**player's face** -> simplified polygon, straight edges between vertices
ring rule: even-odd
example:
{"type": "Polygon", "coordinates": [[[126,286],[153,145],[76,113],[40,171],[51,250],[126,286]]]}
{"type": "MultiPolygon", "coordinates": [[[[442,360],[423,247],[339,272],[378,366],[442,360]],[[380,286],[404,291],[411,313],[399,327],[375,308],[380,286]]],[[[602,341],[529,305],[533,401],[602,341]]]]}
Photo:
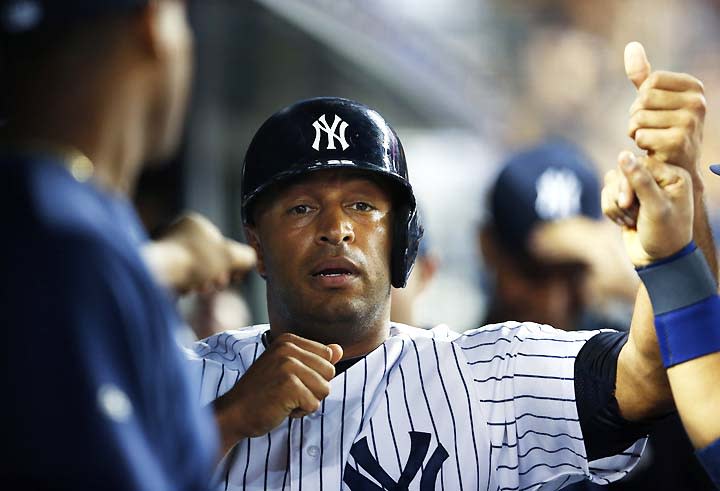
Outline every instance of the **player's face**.
{"type": "Polygon", "coordinates": [[[150,142],[153,148],[149,152],[151,158],[165,158],[174,151],[181,135],[191,80],[193,53],[193,36],[188,22],[185,2],[180,0],[164,0],[156,3],[156,14],[154,24],[155,45],[157,50],[158,72],[157,92],[151,114],[151,123],[154,134],[150,142]]]}
{"type": "Polygon", "coordinates": [[[556,265],[544,268],[538,264],[538,271],[542,270],[544,274],[530,276],[515,264],[498,271],[498,275],[495,287],[495,301],[500,302],[506,318],[518,318],[549,325],[564,330],[573,330],[577,327],[578,316],[584,307],[583,287],[585,271],[580,265],[556,265]]]}
{"type": "Polygon", "coordinates": [[[391,227],[391,213],[392,201],[389,192],[376,182],[361,174],[346,170],[314,172],[302,180],[285,187],[280,194],[258,210],[256,236],[260,271],[267,279],[269,309],[271,322],[283,322],[288,330],[309,338],[327,342],[348,342],[359,339],[367,329],[371,329],[389,318],[391,227]]]}

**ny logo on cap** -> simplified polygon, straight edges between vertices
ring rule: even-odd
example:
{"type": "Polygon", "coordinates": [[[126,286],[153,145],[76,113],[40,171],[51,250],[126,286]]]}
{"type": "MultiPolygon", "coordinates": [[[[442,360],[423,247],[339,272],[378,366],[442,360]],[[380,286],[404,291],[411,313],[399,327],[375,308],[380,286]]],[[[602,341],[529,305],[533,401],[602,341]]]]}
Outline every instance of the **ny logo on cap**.
{"type": "Polygon", "coordinates": [[[550,221],[568,218],[581,213],[581,205],[582,185],[575,173],[569,169],[555,168],[549,168],[536,180],[536,193],[535,208],[536,212],[541,219],[550,221]]]}
{"type": "Polygon", "coordinates": [[[331,126],[327,124],[325,113],[312,124],[315,130],[315,138],[312,147],[314,150],[319,151],[320,149],[321,131],[327,133],[328,141],[327,150],[335,150],[335,139],[337,139],[344,152],[349,146],[345,138],[345,133],[349,123],[344,122],[340,117],[336,115],[331,126]],[[339,135],[335,133],[338,129],[339,125],[339,135]]]}

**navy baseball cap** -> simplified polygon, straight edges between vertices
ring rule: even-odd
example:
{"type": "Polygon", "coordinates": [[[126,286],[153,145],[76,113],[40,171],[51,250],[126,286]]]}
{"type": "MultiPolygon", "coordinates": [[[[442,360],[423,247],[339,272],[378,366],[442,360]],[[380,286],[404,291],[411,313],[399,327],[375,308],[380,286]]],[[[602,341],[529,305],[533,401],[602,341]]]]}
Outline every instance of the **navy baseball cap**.
{"type": "Polygon", "coordinates": [[[592,163],[585,153],[576,146],[564,140],[550,140],[530,149],[512,155],[504,164],[490,192],[489,209],[496,235],[503,245],[518,252],[527,252],[527,240],[534,227],[541,222],[549,222],[579,216],[597,219],[601,218],[600,184],[592,163]]]}
{"type": "Polygon", "coordinates": [[[718,175],[720,175],[720,164],[714,164],[710,166],[710,170],[714,173],[718,175]]]}
{"type": "Polygon", "coordinates": [[[147,4],[148,0],[0,0],[0,32],[8,34],[18,34],[25,33],[51,26],[57,26],[106,14],[142,6],[147,4]]]}

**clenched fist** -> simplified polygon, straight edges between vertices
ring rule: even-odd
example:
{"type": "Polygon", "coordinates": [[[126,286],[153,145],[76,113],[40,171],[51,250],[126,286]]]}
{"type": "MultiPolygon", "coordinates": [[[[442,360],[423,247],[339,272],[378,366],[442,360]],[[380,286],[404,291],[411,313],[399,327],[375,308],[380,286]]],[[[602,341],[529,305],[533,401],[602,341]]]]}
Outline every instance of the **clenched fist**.
{"type": "Polygon", "coordinates": [[[657,161],[649,157],[637,158],[629,152],[622,152],[619,157],[618,169],[611,171],[606,175],[602,198],[603,213],[622,227],[626,249],[631,260],[635,266],[642,266],[667,257],[679,251],[690,242],[693,236],[693,215],[694,211],[692,181],[689,173],[684,169],[657,161]],[[623,181],[630,186],[630,190],[637,198],[639,205],[635,210],[636,216],[630,217],[625,209],[618,204],[621,195],[627,191],[620,185],[623,181]]]}
{"type": "Polygon", "coordinates": [[[318,410],[322,401],[330,394],[330,381],[335,375],[335,365],[342,356],[342,348],[336,344],[325,345],[286,332],[274,339],[268,348],[250,367],[231,390],[215,402],[215,410],[225,452],[242,438],[264,435],[276,427],[288,417],[299,418],[318,410]]]}
{"type": "Polygon", "coordinates": [[[226,238],[222,234],[219,229],[204,217],[196,213],[190,213],[182,216],[172,224],[168,228],[160,239],[146,246],[143,250],[143,254],[151,270],[160,282],[180,293],[195,291],[207,292],[227,286],[232,277],[244,274],[256,264],[256,254],[251,247],[226,238]]]}

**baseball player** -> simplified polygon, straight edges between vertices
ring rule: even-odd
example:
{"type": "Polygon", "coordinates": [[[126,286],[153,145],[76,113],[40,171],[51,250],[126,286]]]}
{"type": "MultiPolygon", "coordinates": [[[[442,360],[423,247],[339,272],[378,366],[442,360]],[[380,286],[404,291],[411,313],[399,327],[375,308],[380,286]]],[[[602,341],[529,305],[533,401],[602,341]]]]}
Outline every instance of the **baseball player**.
{"type": "MultiPolygon", "coordinates": [[[[662,357],[679,414],[701,461],[715,483],[720,486],[720,430],[716,416],[718,405],[715,378],[720,368],[720,297],[717,293],[717,282],[703,254],[692,239],[693,200],[689,174],[683,169],[651,161],[641,166],[632,155],[623,156],[621,169],[614,172],[626,175],[629,188],[639,200],[638,215],[633,225],[624,227],[624,234],[629,242],[636,241],[643,228],[643,221],[660,220],[668,226],[664,237],[687,244],[674,254],[659,261],[652,261],[640,254],[630,255],[649,294],[655,314],[656,331],[662,357]]],[[[604,210],[611,216],[618,216],[620,212],[615,201],[607,199],[604,210]]]]}
{"type": "MultiPolygon", "coordinates": [[[[164,157],[176,146],[186,97],[192,39],[182,0],[65,0],[0,0],[0,56],[6,124],[0,132],[0,202],[5,232],[0,250],[0,316],[4,330],[3,433],[0,479],[5,489],[197,490],[207,488],[216,456],[216,432],[209,415],[196,404],[197,385],[192,384],[174,339],[179,320],[163,289],[159,287],[142,259],[141,247],[147,239],[127,199],[142,161],[164,157]]],[[[167,240],[147,247],[145,255],[167,260],[168,247],[186,258],[199,253],[187,235],[213,231],[193,218],[182,220],[167,240]]],[[[152,268],[169,284],[194,286],[194,267],[185,268],[191,278],[164,276],[162,261],[152,268]]]]}
{"type": "MultiPolygon", "coordinates": [[[[335,98],[305,100],[279,111],[263,124],[250,143],[244,163],[241,212],[251,244],[258,254],[258,271],[266,280],[270,324],[214,336],[196,345],[190,364],[202,379],[200,398],[204,404],[213,403],[226,455],[225,489],[338,489],[361,490],[399,489],[554,489],[586,479],[604,484],[624,476],[640,456],[645,428],[641,421],[672,409],[671,397],[654,339],[651,307],[646,295],[639,295],[630,336],[615,332],[562,332],[540,324],[509,322],[491,325],[460,335],[441,328],[426,331],[389,322],[389,286],[402,287],[407,278],[422,234],[401,142],[379,113],[356,102],[335,98]]],[[[685,245],[657,239],[667,230],[657,222],[642,223],[643,240],[635,244],[653,260],[669,256],[685,245]]]]}
{"type": "MultiPolygon", "coordinates": [[[[716,376],[720,369],[720,298],[717,293],[716,267],[709,266],[708,262],[693,240],[693,213],[703,213],[702,197],[687,184],[698,179],[693,161],[689,167],[689,172],[652,162],[648,165],[639,165],[631,154],[622,157],[623,169],[609,172],[602,207],[608,216],[622,222],[626,241],[633,242],[647,220],[661,220],[672,224],[665,236],[687,244],[670,257],[653,262],[640,255],[630,254],[651,299],[655,315],[656,332],[663,361],[679,414],[701,461],[716,485],[720,486],[720,428],[717,417],[718,399],[716,376]],[[639,209],[632,212],[634,197],[638,197],[639,209]],[[625,199],[620,198],[621,186],[626,194],[625,199]]],[[[651,86],[669,82],[667,73],[657,76],[655,80],[647,83],[650,67],[642,46],[631,42],[626,51],[626,66],[629,74],[636,73],[641,90],[649,91],[651,86]]],[[[711,170],[720,175],[720,166],[714,165],[711,170]]],[[[673,82],[693,83],[687,79],[682,81],[677,77],[673,82]]],[[[659,117],[646,114],[643,118],[650,120],[659,117]]],[[[646,96],[645,104],[651,104],[651,98],[646,96]]]]}
{"type": "Polygon", "coordinates": [[[529,319],[564,330],[588,330],[614,327],[616,322],[599,313],[604,302],[611,298],[621,297],[630,303],[634,300],[639,283],[632,268],[624,257],[624,251],[615,226],[602,218],[600,202],[600,178],[595,172],[593,163],[580,148],[568,141],[552,139],[511,155],[503,164],[488,194],[487,205],[488,218],[478,231],[478,241],[489,276],[489,304],[484,323],[494,323],[509,319],[529,319]]]}

